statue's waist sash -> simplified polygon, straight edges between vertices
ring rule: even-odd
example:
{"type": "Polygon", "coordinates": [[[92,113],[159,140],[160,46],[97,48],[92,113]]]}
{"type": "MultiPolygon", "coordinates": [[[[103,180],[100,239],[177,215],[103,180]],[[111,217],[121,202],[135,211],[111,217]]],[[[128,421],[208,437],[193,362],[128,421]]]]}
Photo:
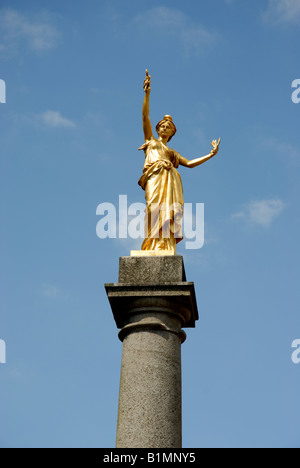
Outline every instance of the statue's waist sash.
{"type": "Polygon", "coordinates": [[[168,170],[168,171],[175,167],[173,165],[170,161],[164,160],[158,160],[149,167],[145,169],[143,174],[140,178],[138,182],[138,183],[145,191],[146,184],[149,178],[158,173],[162,170],[168,170]]]}

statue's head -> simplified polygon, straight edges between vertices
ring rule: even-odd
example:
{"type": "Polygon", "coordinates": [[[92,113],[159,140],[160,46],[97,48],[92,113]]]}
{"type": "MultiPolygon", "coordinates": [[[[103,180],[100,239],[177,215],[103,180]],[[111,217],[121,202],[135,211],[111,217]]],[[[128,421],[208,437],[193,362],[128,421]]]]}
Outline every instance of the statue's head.
{"type": "Polygon", "coordinates": [[[156,130],[159,136],[162,132],[166,133],[166,136],[168,133],[168,141],[167,139],[168,143],[175,134],[177,130],[170,115],[165,115],[163,119],[157,123],[159,124],[156,125],[156,130]]]}

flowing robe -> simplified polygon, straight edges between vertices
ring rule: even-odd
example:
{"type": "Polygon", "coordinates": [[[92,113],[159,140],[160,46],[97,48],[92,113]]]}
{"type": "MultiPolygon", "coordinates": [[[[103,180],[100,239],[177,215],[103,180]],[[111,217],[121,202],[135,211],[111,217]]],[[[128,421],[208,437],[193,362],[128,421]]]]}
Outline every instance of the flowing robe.
{"type": "Polygon", "coordinates": [[[181,177],[179,173],[176,169],[178,167],[180,155],[174,150],[168,147],[160,141],[153,137],[138,149],[145,151],[145,161],[143,170],[143,174],[138,183],[145,191],[146,206],[145,215],[145,239],[142,245],[142,250],[168,250],[176,253],[176,244],[183,239],[181,224],[184,203],[181,177]]]}

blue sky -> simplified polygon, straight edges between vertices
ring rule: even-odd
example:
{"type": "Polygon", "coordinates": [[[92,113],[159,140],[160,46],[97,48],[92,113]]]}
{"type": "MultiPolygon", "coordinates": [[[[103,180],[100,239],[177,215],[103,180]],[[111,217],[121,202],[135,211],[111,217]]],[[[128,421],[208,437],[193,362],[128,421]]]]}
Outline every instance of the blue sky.
{"type": "Polygon", "coordinates": [[[6,364],[0,364],[0,447],[114,447],[115,440],[121,348],[103,284],[117,281],[119,256],[128,256],[131,248],[140,246],[130,239],[98,239],[96,208],[103,201],[118,204],[119,194],[127,195],[129,203],[144,201],[144,193],[136,183],[142,172],[143,154],[136,149],[143,143],[141,112],[145,68],[152,74],[151,117],[153,126],[166,114],[172,115],[178,131],[170,145],[188,159],[209,153],[211,140],[222,136],[220,152],[214,159],[195,169],[180,168],[186,203],[205,203],[205,244],[201,250],[187,250],[183,241],[177,251],[183,255],[188,279],[195,282],[200,320],[182,347],[183,369],[183,447],[300,447],[299,418],[300,365],[293,364],[291,342],[300,338],[299,245],[300,230],[299,187],[300,164],[299,131],[300,104],[292,103],[292,82],[299,78],[300,0],[296,0],[122,1],[0,0],[0,78],[6,82],[6,104],[0,104],[1,140],[0,165],[0,191],[1,305],[0,338],[6,342],[6,364]]]}

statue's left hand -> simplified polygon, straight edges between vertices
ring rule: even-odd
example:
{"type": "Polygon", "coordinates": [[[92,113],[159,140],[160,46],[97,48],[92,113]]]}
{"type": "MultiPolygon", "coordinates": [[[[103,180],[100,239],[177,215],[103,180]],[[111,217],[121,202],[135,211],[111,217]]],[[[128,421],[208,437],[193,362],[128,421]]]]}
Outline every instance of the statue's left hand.
{"type": "Polygon", "coordinates": [[[211,144],[213,148],[210,153],[213,156],[217,154],[219,149],[219,146],[221,139],[220,137],[218,141],[214,140],[213,140],[211,144]]]}

